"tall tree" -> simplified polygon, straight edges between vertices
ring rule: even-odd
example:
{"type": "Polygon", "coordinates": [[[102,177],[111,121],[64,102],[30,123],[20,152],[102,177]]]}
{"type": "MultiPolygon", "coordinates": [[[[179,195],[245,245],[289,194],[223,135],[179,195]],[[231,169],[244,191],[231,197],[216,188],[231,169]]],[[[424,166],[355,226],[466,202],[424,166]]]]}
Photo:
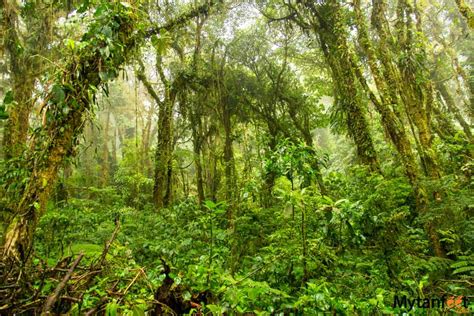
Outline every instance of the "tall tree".
{"type": "Polygon", "coordinates": [[[66,157],[73,155],[75,146],[84,126],[84,115],[91,107],[97,91],[102,88],[106,88],[107,82],[117,76],[120,69],[144,38],[187,22],[190,18],[208,11],[213,2],[204,4],[164,25],[143,32],[143,24],[137,23],[139,20],[137,11],[127,3],[115,3],[103,2],[96,11],[95,19],[81,38],[81,47],[70,48],[75,52],[65,60],[49,90],[44,95],[45,124],[35,134],[31,142],[31,149],[27,157],[24,157],[24,168],[29,172],[28,181],[21,186],[15,197],[15,212],[7,226],[3,242],[3,261],[25,263],[30,256],[33,234],[39,220],[43,214],[53,186],[57,178],[58,171],[66,157]],[[101,30],[105,27],[110,30],[107,37],[102,36],[101,30]]]}

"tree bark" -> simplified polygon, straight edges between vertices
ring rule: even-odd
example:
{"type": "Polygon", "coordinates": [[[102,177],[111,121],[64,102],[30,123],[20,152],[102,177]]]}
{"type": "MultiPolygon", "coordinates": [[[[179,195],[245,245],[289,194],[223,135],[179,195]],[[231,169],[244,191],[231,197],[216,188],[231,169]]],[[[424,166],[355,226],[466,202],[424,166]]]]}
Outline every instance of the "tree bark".
{"type": "Polygon", "coordinates": [[[167,206],[167,201],[165,201],[165,196],[168,186],[169,181],[168,176],[168,170],[171,157],[171,152],[170,148],[171,142],[171,115],[170,110],[172,106],[170,101],[165,101],[163,105],[160,107],[159,114],[159,118],[158,141],[155,156],[155,172],[154,197],[155,205],[158,209],[167,206]]]}
{"type": "Polygon", "coordinates": [[[170,93],[169,89],[167,89],[167,95],[164,102],[161,105],[159,111],[159,119],[158,140],[156,152],[155,167],[154,201],[157,208],[166,207],[168,206],[171,198],[170,193],[171,187],[172,157],[172,134],[173,122],[172,115],[175,97],[175,95],[170,93]]]}
{"type": "MultiPolygon", "coordinates": [[[[43,213],[57,177],[57,173],[65,157],[73,155],[78,136],[82,131],[84,120],[83,114],[88,110],[91,105],[89,97],[90,90],[81,87],[100,87],[106,83],[98,76],[97,68],[99,63],[115,68],[120,67],[126,60],[128,51],[137,44],[132,36],[136,22],[131,15],[122,14],[125,8],[117,3],[116,23],[118,27],[112,29],[115,35],[123,44],[121,51],[116,53],[121,55],[113,60],[105,62],[102,56],[90,47],[85,47],[80,59],[71,59],[64,67],[65,71],[60,81],[55,86],[61,88],[64,93],[64,100],[55,99],[54,91],[47,92],[44,99],[48,101],[48,107],[47,111],[51,111],[52,118],[48,119],[41,133],[35,134],[25,168],[31,171],[28,181],[20,192],[14,214],[7,227],[3,242],[3,261],[24,264],[28,260],[31,250],[33,234],[39,219],[43,213]],[[63,102],[75,110],[65,114],[62,109],[63,102]],[[75,89],[67,89],[65,83],[77,88],[75,89]],[[78,73],[77,69],[82,69],[78,73]]],[[[94,34],[87,33],[83,36],[94,36],[94,34]]]]}
{"type": "Polygon", "coordinates": [[[140,61],[140,67],[137,71],[137,77],[144,85],[150,95],[158,106],[159,112],[157,144],[155,155],[155,164],[153,197],[155,205],[158,209],[169,206],[171,198],[172,174],[172,168],[173,128],[173,119],[172,117],[176,93],[172,88],[165,76],[161,64],[161,57],[157,57],[157,68],[162,82],[165,87],[165,91],[164,100],[162,101],[159,96],[146,77],[144,71],[144,64],[140,61]]]}
{"type": "Polygon", "coordinates": [[[440,176],[440,172],[435,151],[432,145],[433,138],[430,127],[430,115],[433,99],[431,84],[428,74],[414,61],[421,63],[425,62],[419,58],[423,57],[426,61],[426,53],[421,39],[417,41],[417,46],[421,46],[421,48],[415,48],[415,37],[416,31],[414,26],[413,15],[419,16],[414,9],[411,4],[404,0],[400,0],[397,11],[398,15],[398,24],[403,26],[398,28],[400,35],[398,39],[400,51],[405,57],[398,62],[401,76],[400,86],[403,87],[401,97],[405,105],[409,119],[412,120],[418,131],[418,138],[421,146],[420,155],[426,169],[427,176],[437,180],[440,176]]]}
{"type": "MultiPolygon", "coordinates": [[[[294,125],[300,132],[306,145],[312,149],[313,149],[314,145],[313,138],[307,124],[301,124],[296,116],[295,109],[294,107],[290,105],[289,113],[294,125]]],[[[319,188],[321,195],[327,195],[328,192],[324,183],[322,175],[321,167],[316,157],[312,157],[311,166],[314,172],[314,177],[319,188]]],[[[311,182],[311,179],[308,181],[311,182]]]]}
{"type": "MultiPolygon", "coordinates": [[[[84,47],[80,58],[69,59],[63,68],[64,72],[55,86],[61,88],[64,93],[64,100],[59,100],[54,97],[53,91],[47,91],[44,100],[48,100],[48,110],[52,115],[40,133],[35,134],[25,169],[31,171],[27,182],[20,192],[15,209],[15,214],[7,226],[3,242],[3,248],[2,261],[20,264],[25,264],[29,257],[32,247],[33,234],[39,220],[45,209],[46,204],[57,177],[57,173],[65,158],[74,154],[74,148],[82,131],[84,123],[84,114],[90,108],[92,103],[90,98],[98,89],[106,84],[97,71],[100,64],[102,71],[116,70],[122,66],[134,50],[141,42],[141,38],[135,36],[136,16],[132,9],[126,7],[119,3],[114,3],[110,8],[115,23],[111,26],[113,40],[123,45],[114,45],[114,59],[107,59],[91,46],[84,47]],[[63,108],[64,103],[75,110],[64,113],[63,108]],[[94,87],[91,89],[69,89],[68,86],[75,87],[94,87]]],[[[163,29],[168,29],[184,23],[190,18],[207,11],[214,3],[208,3],[179,17],[175,20],[165,25],[152,30],[151,35],[163,29]]],[[[84,36],[84,42],[97,35],[90,29],[84,36]]],[[[98,39],[98,43],[107,46],[107,41],[98,39]]],[[[100,20],[106,23],[111,21],[100,20]]]]}
{"type": "Polygon", "coordinates": [[[9,67],[11,79],[11,91],[13,94],[14,102],[9,111],[9,116],[5,126],[3,142],[5,159],[9,159],[15,157],[20,157],[22,152],[25,148],[27,139],[27,133],[29,125],[29,116],[33,101],[31,100],[35,77],[32,70],[33,70],[31,57],[21,50],[22,44],[17,30],[18,18],[17,12],[20,10],[17,6],[17,1],[3,0],[1,6],[3,18],[2,25],[5,31],[4,38],[4,47],[9,58],[9,67]]]}
{"type": "Polygon", "coordinates": [[[191,117],[190,119],[192,127],[193,149],[193,155],[194,163],[196,170],[196,183],[198,195],[198,204],[201,206],[205,199],[204,191],[203,176],[203,170],[201,160],[201,149],[203,136],[202,135],[202,125],[200,116],[195,112],[197,111],[192,111],[191,117]]]}
{"type": "Polygon", "coordinates": [[[465,18],[468,25],[471,30],[474,29],[474,13],[470,7],[469,6],[464,0],[455,0],[457,6],[461,15],[465,18]]]}
{"type": "Polygon", "coordinates": [[[105,125],[104,128],[103,149],[102,166],[102,172],[101,170],[102,175],[101,179],[102,183],[102,186],[107,186],[109,181],[110,173],[110,167],[109,156],[110,156],[108,143],[109,141],[109,135],[110,117],[111,113],[109,108],[107,108],[106,119],[105,125]]]}
{"type": "Polygon", "coordinates": [[[357,150],[357,155],[362,163],[368,165],[371,170],[376,172],[380,172],[380,168],[370,132],[363,105],[356,84],[357,80],[351,68],[350,51],[347,42],[347,31],[341,16],[341,7],[334,1],[325,4],[325,15],[314,13],[315,14],[319,24],[314,26],[314,31],[318,36],[325,59],[330,69],[334,87],[335,102],[340,109],[344,112],[345,120],[349,135],[354,142],[357,150]]]}
{"type": "MultiPolygon", "coordinates": [[[[225,194],[225,198],[230,204],[233,199],[233,193],[235,189],[233,183],[234,185],[234,164],[232,143],[233,143],[232,135],[232,131],[231,114],[227,104],[224,99],[223,110],[223,121],[222,121],[224,129],[224,164],[226,183],[225,194]]],[[[232,214],[228,213],[228,219],[232,218],[232,214]]]]}
{"type": "MultiPolygon", "coordinates": [[[[369,67],[379,93],[380,101],[369,87],[362,73],[353,59],[351,65],[355,70],[359,81],[377,110],[381,116],[382,124],[395,148],[396,148],[402,161],[406,175],[412,187],[416,202],[416,208],[419,213],[425,213],[428,209],[428,200],[426,191],[421,183],[415,157],[410,142],[408,135],[399,116],[397,116],[397,103],[399,99],[392,91],[397,89],[396,83],[398,78],[396,70],[388,59],[389,55],[386,49],[388,33],[382,11],[385,4],[376,0],[372,17],[372,23],[378,31],[379,35],[379,56],[377,56],[377,51],[374,49],[368,36],[368,29],[360,7],[360,0],[355,0],[354,3],[356,22],[358,33],[358,41],[365,54],[367,55],[369,67]],[[385,73],[381,71],[376,62],[379,61],[384,65],[385,73]]],[[[435,253],[439,256],[443,256],[444,254],[437,234],[432,223],[430,221],[425,227],[434,249],[435,253]]]]}
{"type": "Polygon", "coordinates": [[[440,80],[435,80],[437,89],[440,93],[445,103],[450,111],[461,126],[467,138],[472,142],[473,138],[470,125],[466,121],[460,112],[451,94],[446,87],[446,84],[440,80]]]}

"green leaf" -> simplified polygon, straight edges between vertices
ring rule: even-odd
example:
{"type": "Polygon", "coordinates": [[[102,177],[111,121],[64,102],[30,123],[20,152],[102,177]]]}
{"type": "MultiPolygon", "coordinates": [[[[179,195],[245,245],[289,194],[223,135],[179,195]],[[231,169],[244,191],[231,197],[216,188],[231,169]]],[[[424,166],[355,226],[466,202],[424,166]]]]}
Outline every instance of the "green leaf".
{"type": "Polygon", "coordinates": [[[71,48],[69,49],[74,50],[75,46],[75,41],[71,39],[66,39],[66,47],[71,48]]]}
{"type": "Polygon", "coordinates": [[[159,39],[158,38],[155,34],[151,36],[151,41],[153,45],[153,46],[157,46],[158,44],[159,39]]]}
{"type": "Polygon", "coordinates": [[[183,298],[186,302],[187,301],[191,300],[192,296],[190,292],[188,291],[187,291],[183,293],[183,298]]]}
{"type": "Polygon", "coordinates": [[[54,102],[58,104],[63,103],[65,100],[65,93],[61,85],[57,84],[55,84],[52,88],[52,97],[54,102]]]}
{"type": "Polygon", "coordinates": [[[213,201],[209,200],[206,200],[204,203],[205,207],[211,210],[215,208],[216,206],[216,205],[213,201]]]}
{"type": "Polygon", "coordinates": [[[77,11],[78,13],[82,13],[86,12],[89,7],[90,3],[90,1],[88,0],[83,0],[82,3],[82,4],[77,11]]]}
{"type": "Polygon", "coordinates": [[[106,312],[105,315],[108,316],[116,316],[117,314],[118,305],[114,302],[110,302],[112,303],[107,304],[106,308],[106,312]]]}
{"type": "Polygon", "coordinates": [[[133,309],[133,316],[145,316],[145,312],[144,311],[141,307],[137,306],[136,305],[133,309]]]}
{"type": "Polygon", "coordinates": [[[109,79],[108,73],[106,72],[99,72],[99,78],[100,76],[101,80],[106,81],[109,79]]]}
{"type": "Polygon", "coordinates": [[[14,100],[13,90],[12,92],[11,90],[6,93],[4,98],[3,103],[5,105],[11,104],[14,100]]]}
{"type": "Polygon", "coordinates": [[[109,46],[107,46],[103,49],[103,53],[106,58],[108,58],[110,55],[110,51],[109,46]]]}
{"type": "Polygon", "coordinates": [[[457,269],[453,271],[453,274],[458,274],[467,272],[474,271],[474,266],[464,266],[466,267],[462,267],[457,269]]]}
{"type": "Polygon", "coordinates": [[[225,312],[225,308],[221,307],[217,305],[216,305],[211,304],[206,306],[213,315],[223,315],[223,312],[225,312]]]}
{"type": "Polygon", "coordinates": [[[3,120],[8,118],[8,114],[6,113],[5,108],[4,106],[0,106],[0,120],[3,120]]]}
{"type": "Polygon", "coordinates": [[[98,6],[94,14],[94,17],[97,17],[103,14],[108,8],[107,4],[103,3],[102,4],[98,6]]]}

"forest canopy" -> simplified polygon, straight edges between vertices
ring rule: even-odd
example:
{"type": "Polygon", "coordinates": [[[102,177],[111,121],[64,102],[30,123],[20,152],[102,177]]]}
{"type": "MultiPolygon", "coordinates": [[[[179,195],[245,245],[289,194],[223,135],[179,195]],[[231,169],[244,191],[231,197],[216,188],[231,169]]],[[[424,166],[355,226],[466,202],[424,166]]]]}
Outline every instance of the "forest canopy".
{"type": "Polygon", "coordinates": [[[474,135],[474,12],[472,0],[140,0],[112,1],[97,0],[37,1],[0,0],[0,315],[316,315],[323,312],[335,315],[421,314],[471,313],[474,309],[474,135]]]}

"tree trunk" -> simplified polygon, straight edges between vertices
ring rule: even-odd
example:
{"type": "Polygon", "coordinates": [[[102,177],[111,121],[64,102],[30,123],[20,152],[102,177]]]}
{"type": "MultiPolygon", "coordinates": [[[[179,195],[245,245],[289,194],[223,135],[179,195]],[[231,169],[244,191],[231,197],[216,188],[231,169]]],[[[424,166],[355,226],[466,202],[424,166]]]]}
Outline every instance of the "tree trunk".
{"type": "MultiPolygon", "coordinates": [[[[311,133],[309,129],[308,124],[302,124],[299,122],[293,107],[289,108],[289,113],[294,125],[300,132],[306,145],[312,149],[314,148],[313,139],[311,133]]],[[[314,173],[314,177],[319,188],[321,195],[327,195],[328,193],[325,185],[323,180],[321,168],[319,163],[316,157],[312,157],[311,164],[314,173]]],[[[308,179],[308,182],[311,182],[311,179],[308,179]]]]}
{"type": "MultiPolygon", "coordinates": [[[[46,204],[56,180],[58,171],[65,157],[73,155],[77,139],[82,131],[84,120],[83,114],[88,110],[91,105],[89,95],[105,84],[97,72],[97,67],[101,64],[104,71],[118,68],[125,62],[127,55],[136,44],[135,40],[131,37],[136,22],[131,15],[122,13],[126,10],[121,4],[117,4],[118,11],[114,12],[116,25],[112,29],[112,34],[124,45],[114,46],[115,54],[121,57],[105,62],[102,56],[90,47],[84,47],[80,58],[71,59],[64,67],[64,73],[60,80],[54,86],[65,94],[59,99],[54,89],[46,93],[44,98],[48,103],[47,111],[51,111],[51,117],[40,133],[35,134],[25,169],[31,171],[28,181],[21,191],[13,218],[8,224],[3,242],[3,260],[7,262],[15,262],[23,264],[28,260],[31,250],[33,235],[37,224],[45,209],[46,204]],[[92,89],[70,90],[69,86],[95,87],[92,89]],[[64,113],[63,109],[64,103],[75,110],[64,113]],[[77,69],[82,69],[78,73],[77,69]]],[[[87,32],[84,36],[94,37],[95,33],[87,32]]]]}
{"type": "Polygon", "coordinates": [[[173,131],[173,111],[176,94],[170,85],[163,72],[161,64],[161,57],[157,56],[157,67],[161,80],[165,87],[165,94],[163,102],[146,77],[144,71],[144,64],[139,60],[140,67],[136,73],[138,79],[143,83],[149,94],[154,100],[158,106],[159,112],[157,143],[155,154],[155,161],[154,182],[153,197],[155,205],[157,209],[168,206],[172,197],[172,165],[173,131]]]}
{"type": "Polygon", "coordinates": [[[471,130],[471,128],[462,115],[459,110],[451,94],[446,87],[445,83],[437,78],[435,80],[437,89],[440,93],[444,101],[447,106],[449,111],[450,111],[461,126],[467,138],[471,141],[473,140],[471,130]]]}
{"type": "Polygon", "coordinates": [[[155,110],[155,109],[156,108],[152,107],[147,111],[147,114],[145,126],[143,130],[142,143],[142,163],[144,170],[144,175],[148,175],[152,169],[150,157],[150,149],[151,129],[152,123],[155,110]]]}
{"type": "Polygon", "coordinates": [[[192,133],[193,143],[193,154],[194,163],[196,170],[196,183],[198,195],[198,203],[201,207],[205,199],[204,191],[203,178],[203,171],[201,161],[202,132],[202,128],[201,119],[197,113],[192,113],[191,116],[192,133]]]}
{"type": "Polygon", "coordinates": [[[171,183],[170,174],[172,149],[171,151],[172,135],[172,111],[174,100],[168,99],[161,105],[159,113],[159,120],[158,139],[156,151],[155,168],[154,200],[157,208],[167,207],[169,202],[169,192],[171,183]]]}
{"type": "MultiPolygon", "coordinates": [[[[381,47],[379,51],[380,55],[381,63],[385,65],[385,74],[381,71],[377,64],[377,56],[375,51],[368,36],[367,26],[360,7],[360,0],[355,0],[354,3],[356,22],[358,33],[358,42],[367,56],[370,69],[380,96],[380,101],[371,90],[365,80],[362,73],[354,59],[351,62],[360,83],[365,90],[381,117],[382,125],[386,131],[391,141],[397,150],[404,167],[406,175],[412,187],[416,202],[416,209],[421,214],[427,212],[428,208],[428,200],[425,188],[421,184],[415,156],[411,147],[410,140],[396,109],[398,97],[392,91],[396,89],[396,85],[390,85],[396,82],[396,72],[388,58],[388,53],[385,49],[387,44],[387,32],[384,27],[385,23],[380,7],[383,3],[377,2],[374,8],[375,12],[372,17],[372,23],[378,28],[381,47]]],[[[444,256],[437,233],[433,228],[433,224],[430,221],[426,226],[426,230],[431,241],[435,252],[438,256],[444,256]]]]}
{"type": "Polygon", "coordinates": [[[474,29],[474,13],[470,7],[469,6],[464,0],[455,0],[457,6],[461,15],[465,18],[468,25],[471,30],[474,29]]]}
{"type": "MultiPolygon", "coordinates": [[[[271,207],[273,203],[273,188],[275,184],[276,174],[274,170],[270,169],[271,170],[265,170],[264,181],[262,193],[263,194],[262,201],[263,207],[267,208],[271,207]]],[[[272,125],[267,122],[270,138],[268,146],[267,159],[271,159],[272,152],[275,152],[277,145],[277,140],[276,136],[277,134],[276,130],[272,125]]]]}
{"type": "Polygon", "coordinates": [[[21,157],[21,153],[25,148],[29,123],[29,116],[33,103],[31,99],[34,86],[35,77],[33,71],[31,56],[19,48],[22,47],[17,30],[18,18],[17,13],[19,10],[16,1],[4,0],[0,3],[3,17],[2,26],[5,30],[4,45],[6,51],[9,58],[9,67],[11,79],[11,90],[13,94],[14,104],[9,110],[9,116],[5,126],[3,142],[5,158],[21,157]]]}
{"type": "Polygon", "coordinates": [[[112,174],[114,174],[116,170],[118,164],[117,145],[118,134],[117,131],[118,130],[117,126],[115,126],[112,141],[111,156],[111,160],[112,174]]]}
{"type": "Polygon", "coordinates": [[[234,216],[233,211],[233,201],[235,188],[234,183],[234,170],[235,168],[234,163],[232,143],[233,143],[232,135],[231,116],[229,108],[227,103],[223,103],[223,114],[224,140],[224,157],[225,179],[226,179],[225,186],[225,198],[229,205],[227,211],[227,218],[229,221],[229,223],[233,221],[234,216]]]}
{"type": "Polygon", "coordinates": [[[111,113],[109,108],[107,108],[106,119],[104,130],[103,147],[102,168],[102,175],[101,180],[104,187],[108,185],[110,174],[109,149],[108,145],[109,139],[109,135],[110,117],[111,113]]]}
{"type": "Polygon", "coordinates": [[[426,53],[422,40],[416,40],[417,32],[414,23],[414,17],[418,18],[417,22],[419,23],[419,13],[405,0],[400,0],[397,9],[397,30],[399,34],[398,39],[398,44],[400,48],[400,54],[405,57],[398,60],[398,67],[400,71],[400,85],[402,88],[401,98],[405,106],[409,118],[417,128],[420,145],[420,156],[426,168],[427,175],[433,179],[439,179],[440,173],[436,154],[433,148],[432,143],[433,138],[430,127],[430,117],[432,104],[434,99],[433,94],[432,84],[429,76],[421,65],[426,61],[426,53]],[[424,57],[423,61],[420,57],[424,57]]]}
{"type": "Polygon", "coordinates": [[[368,165],[371,170],[376,172],[380,172],[380,168],[370,132],[369,125],[365,116],[365,110],[356,85],[357,80],[350,66],[351,62],[350,57],[351,53],[346,40],[347,36],[347,32],[341,14],[341,7],[335,2],[325,3],[325,10],[326,16],[315,12],[319,25],[314,26],[314,31],[318,35],[321,47],[326,61],[330,68],[336,99],[335,103],[344,113],[346,123],[349,135],[355,144],[358,157],[363,164],[368,165]]]}

